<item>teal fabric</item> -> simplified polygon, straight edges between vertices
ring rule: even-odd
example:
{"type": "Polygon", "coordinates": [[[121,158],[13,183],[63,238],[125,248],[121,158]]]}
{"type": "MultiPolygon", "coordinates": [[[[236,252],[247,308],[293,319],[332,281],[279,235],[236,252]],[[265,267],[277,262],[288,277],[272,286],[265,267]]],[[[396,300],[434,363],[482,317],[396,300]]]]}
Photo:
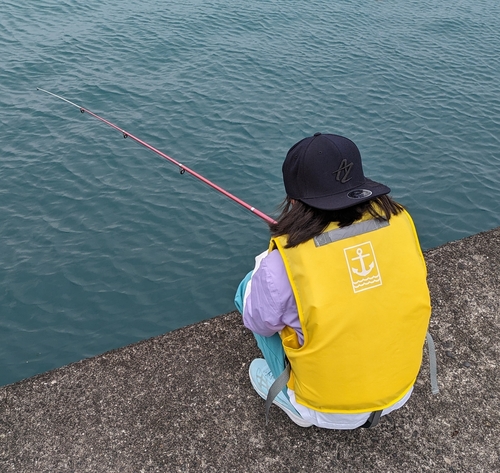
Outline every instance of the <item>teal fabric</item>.
{"type": "Polygon", "coordinates": [[[235,305],[238,310],[243,315],[244,296],[247,284],[250,281],[253,274],[253,270],[251,270],[240,283],[237,289],[234,300],[235,305]]]}
{"type": "MultiPolygon", "coordinates": [[[[276,379],[282,374],[286,367],[286,359],[281,339],[278,333],[275,334],[270,337],[266,337],[253,332],[255,338],[258,346],[262,353],[275,379],[276,379]]],[[[289,399],[286,386],[281,390],[288,400],[289,399]]]]}
{"type": "MultiPolygon", "coordinates": [[[[285,351],[283,349],[283,345],[281,342],[281,338],[277,332],[269,338],[254,332],[252,332],[259,348],[268,364],[275,379],[277,379],[286,367],[285,351]]],[[[234,297],[234,304],[241,314],[243,314],[245,291],[249,282],[253,274],[253,270],[246,275],[240,283],[234,297]]],[[[282,391],[288,400],[289,400],[286,385],[282,391]]]]}
{"type": "MultiPolygon", "coordinates": [[[[281,339],[278,333],[275,334],[270,337],[263,336],[256,333],[252,332],[257,342],[257,344],[273,375],[276,380],[286,368],[286,360],[281,339]]],[[[234,300],[235,306],[242,315],[244,306],[244,296],[246,288],[253,274],[253,270],[251,270],[240,283],[237,289],[234,300]]],[[[286,386],[282,391],[288,400],[289,399],[286,386]]]]}

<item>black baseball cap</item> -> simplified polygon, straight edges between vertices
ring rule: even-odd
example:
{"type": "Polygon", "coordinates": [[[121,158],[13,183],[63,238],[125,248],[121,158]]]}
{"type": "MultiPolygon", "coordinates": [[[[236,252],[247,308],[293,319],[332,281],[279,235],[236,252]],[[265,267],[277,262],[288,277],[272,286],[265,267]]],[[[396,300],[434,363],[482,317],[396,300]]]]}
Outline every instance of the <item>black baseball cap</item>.
{"type": "Polygon", "coordinates": [[[288,196],[293,199],[299,200],[315,208],[327,210],[338,210],[350,207],[390,192],[390,188],[365,177],[363,172],[360,152],[354,142],[342,136],[331,134],[316,133],[311,137],[306,137],[294,145],[288,152],[282,167],[285,190],[288,196]]]}

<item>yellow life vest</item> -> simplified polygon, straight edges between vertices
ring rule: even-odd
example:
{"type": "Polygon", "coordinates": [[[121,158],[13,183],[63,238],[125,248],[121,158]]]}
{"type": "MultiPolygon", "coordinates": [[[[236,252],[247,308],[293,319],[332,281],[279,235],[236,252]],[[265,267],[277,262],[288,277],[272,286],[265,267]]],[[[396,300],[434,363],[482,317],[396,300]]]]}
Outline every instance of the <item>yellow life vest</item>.
{"type": "Polygon", "coordinates": [[[288,326],[280,333],[284,349],[291,366],[291,374],[288,387],[294,390],[297,402],[307,407],[326,413],[359,413],[383,410],[404,397],[414,384],[421,365],[423,347],[431,311],[429,290],[426,281],[426,267],[412,220],[408,212],[404,211],[387,221],[368,217],[343,229],[332,223],[321,235],[293,248],[285,248],[287,237],[283,236],[271,239],[270,249],[277,248],[281,254],[295,297],[304,338],[303,346],[299,345],[296,332],[288,326]]]}

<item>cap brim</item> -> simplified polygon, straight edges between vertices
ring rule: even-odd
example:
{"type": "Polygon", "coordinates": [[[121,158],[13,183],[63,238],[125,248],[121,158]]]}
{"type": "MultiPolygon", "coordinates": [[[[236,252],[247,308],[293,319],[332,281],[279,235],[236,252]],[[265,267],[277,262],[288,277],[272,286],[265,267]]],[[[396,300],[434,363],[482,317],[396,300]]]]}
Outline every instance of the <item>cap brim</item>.
{"type": "Polygon", "coordinates": [[[324,210],[339,210],[357,205],[372,199],[376,197],[390,193],[391,189],[383,184],[368,179],[366,179],[364,184],[346,192],[326,196],[298,199],[312,207],[324,210]]]}

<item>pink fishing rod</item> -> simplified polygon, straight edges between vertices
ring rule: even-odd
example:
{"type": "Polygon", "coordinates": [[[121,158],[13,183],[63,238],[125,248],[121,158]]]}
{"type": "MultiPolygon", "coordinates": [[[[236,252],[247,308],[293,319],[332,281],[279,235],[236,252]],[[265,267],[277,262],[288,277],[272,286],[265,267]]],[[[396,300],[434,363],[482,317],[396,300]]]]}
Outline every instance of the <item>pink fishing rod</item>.
{"type": "Polygon", "coordinates": [[[86,113],[118,131],[121,132],[124,138],[130,138],[150,150],[179,167],[181,174],[188,173],[200,180],[253,213],[268,223],[276,223],[276,221],[261,211],[250,205],[206,178],[157,149],[146,142],[89,110],[74,103],[60,96],[41,88],[36,88],[39,90],[64,101],[78,108],[81,113],[86,113]]]}

